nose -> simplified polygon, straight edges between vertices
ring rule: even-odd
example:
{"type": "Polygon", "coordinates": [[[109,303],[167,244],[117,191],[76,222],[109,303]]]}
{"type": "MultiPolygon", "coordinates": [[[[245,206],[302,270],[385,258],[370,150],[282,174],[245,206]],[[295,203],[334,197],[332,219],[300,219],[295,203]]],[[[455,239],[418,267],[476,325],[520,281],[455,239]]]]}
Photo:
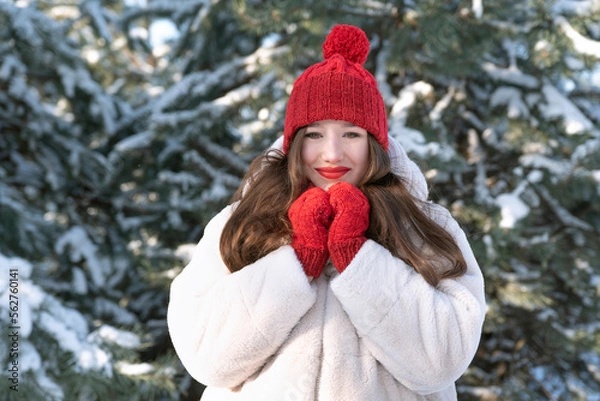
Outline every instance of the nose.
{"type": "Polygon", "coordinates": [[[322,152],[322,156],[323,160],[329,163],[335,163],[341,161],[343,158],[343,149],[341,145],[340,139],[335,135],[331,135],[327,137],[327,138],[324,144],[322,152]]]}

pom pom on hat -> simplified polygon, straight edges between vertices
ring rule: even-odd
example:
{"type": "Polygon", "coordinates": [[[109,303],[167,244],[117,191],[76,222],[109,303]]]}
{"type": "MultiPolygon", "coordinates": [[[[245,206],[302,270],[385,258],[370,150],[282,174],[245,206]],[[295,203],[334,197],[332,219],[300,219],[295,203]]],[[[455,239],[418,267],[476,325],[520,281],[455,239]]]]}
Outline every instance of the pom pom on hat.
{"type": "Polygon", "coordinates": [[[357,64],[363,65],[367,59],[370,48],[370,44],[365,32],[358,28],[350,25],[338,25],[333,28],[322,46],[324,59],[328,59],[334,55],[339,54],[347,60],[357,64]]]}
{"type": "Polygon", "coordinates": [[[286,155],[293,138],[299,128],[321,120],[340,120],[347,121],[368,131],[387,152],[388,148],[388,129],[386,109],[375,79],[363,66],[367,58],[370,47],[368,38],[362,29],[349,25],[336,25],[327,36],[323,46],[324,61],[307,68],[296,81],[288,102],[284,126],[284,137],[283,150],[286,155]]]}

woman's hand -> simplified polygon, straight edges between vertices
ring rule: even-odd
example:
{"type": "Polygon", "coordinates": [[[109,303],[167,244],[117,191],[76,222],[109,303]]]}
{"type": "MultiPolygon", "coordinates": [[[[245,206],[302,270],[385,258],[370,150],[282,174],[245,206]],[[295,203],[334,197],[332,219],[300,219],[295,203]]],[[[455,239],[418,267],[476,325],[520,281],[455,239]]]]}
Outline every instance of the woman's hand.
{"type": "Polygon", "coordinates": [[[339,272],[343,272],[366,240],[365,233],[369,226],[370,205],[368,199],[357,187],[345,182],[339,182],[329,188],[329,199],[333,212],[333,221],[330,226],[328,238],[328,248],[331,259],[334,265],[339,272]]]}
{"type": "Polygon", "coordinates": [[[294,249],[298,258],[303,266],[307,276],[317,278],[320,276],[329,256],[327,245],[327,233],[328,229],[331,224],[332,210],[329,200],[329,193],[318,187],[312,187],[304,192],[291,206],[288,212],[288,216],[292,225],[293,230],[292,241],[291,245],[294,249]]]}

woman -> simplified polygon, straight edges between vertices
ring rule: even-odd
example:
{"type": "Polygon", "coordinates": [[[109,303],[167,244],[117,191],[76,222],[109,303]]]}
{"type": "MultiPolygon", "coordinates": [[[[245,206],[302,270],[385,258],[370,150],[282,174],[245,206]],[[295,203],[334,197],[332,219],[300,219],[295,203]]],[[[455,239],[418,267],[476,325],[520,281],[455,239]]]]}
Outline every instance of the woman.
{"type": "Polygon", "coordinates": [[[232,203],[210,221],[191,261],[172,284],[168,316],[169,329],[177,353],[191,376],[208,386],[201,400],[405,400],[456,400],[455,381],[465,372],[478,346],[485,310],[482,275],[463,232],[445,209],[426,201],[427,189],[423,175],[396,142],[388,137],[385,108],[374,78],[363,67],[370,45],[364,32],[353,26],[337,25],[323,44],[325,60],[307,69],[296,81],[288,104],[283,138],[252,164],[232,203]]]}

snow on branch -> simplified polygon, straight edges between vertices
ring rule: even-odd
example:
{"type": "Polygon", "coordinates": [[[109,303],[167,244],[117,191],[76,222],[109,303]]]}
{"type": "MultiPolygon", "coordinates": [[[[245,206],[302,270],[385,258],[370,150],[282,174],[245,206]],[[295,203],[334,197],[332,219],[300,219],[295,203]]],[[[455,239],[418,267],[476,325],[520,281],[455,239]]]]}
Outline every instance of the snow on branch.
{"type": "MultiPolygon", "coordinates": [[[[0,295],[7,298],[9,271],[19,276],[19,301],[20,309],[19,318],[20,334],[22,338],[19,350],[19,364],[22,372],[31,373],[36,385],[40,386],[44,391],[55,395],[60,400],[63,393],[61,387],[47,375],[54,364],[41,363],[47,351],[35,346],[36,341],[30,341],[34,332],[43,332],[55,341],[62,352],[70,355],[73,359],[72,369],[77,372],[95,371],[106,377],[112,377],[114,357],[103,348],[107,344],[115,344],[122,348],[132,349],[140,346],[139,338],[133,333],[103,325],[94,332],[90,332],[88,321],[78,310],[64,305],[61,300],[50,294],[32,281],[31,273],[34,267],[29,261],[15,257],[6,257],[0,253],[0,295]]],[[[0,320],[8,327],[8,313],[1,313],[0,320]]],[[[0,310],[4,309],[8,303],[0,305],[0,310]]]]}
{"type": "Polygon", "coordinates": [[[236,153],[224,147],[213,142],[208,142],[203,144],[204,149],[215,158],[225,163],[234,169],[238,172],[242,174],[246,172],[248,168],[248,164],[241,159],[236,153]]]}
{"type": "MultiPolygon", "coordinates": [[[[208,116],[208,121],[213,121],[223,116],[226,111],[252,98],[257,98],[274,78],[274,74],[265,74],[256,82],[251,82],[234,89],[228,92],[224,95],[210,102],[203,103],[192,110],[181,110],[170,112],[164,112],[154,111],[158,113],[152,116],[151,124],[154,129],[163,126],[174,127],[180,124],[191,123],[197,121],[201,121],[208,116]]],[[[181,88],[177,95],[182,95],[181,88]]],[[[192,92],[197,92],[192,88],[192,92]]],[[[204,82],[200,85],[204,86],[204,82]]]]}
{"type": "Polygon", "coordinates": [[[574,174],[592,174],[594,173],[581,168],[581,164],[594,155],[600,152],[600,138],[591,138],[576,147],[571,155],[570,159],[563,159],[559,160],[539,154],[527,154],[520,157],[519,160],[521,166],[526,168],[541,169],[548,171],[551,176],[559,180],[568,180],[574,174]]]}
{"type": "Polygon", "coordinates": [[[376,62],[375,73],[374,75],[377,81],[377,84],[386,105],[391,107],[398,99],[393,95],[391,87],[388,82],[388,76],[387,67],[388,59],[391,51],[389,39],[382,42],[381,50],[377,53],[376,62]]]}
{"type": "Polygon", "coordinates": [[[515,190],[509,193],[503,193],[496,197],[495,202],[501,211],[501,220],[499,225],[503,228],[512,229],[517,222],[525,217],[529,214],[530,210],[529,206],[519,197],[528,185],[528,181],[522,181],[515,189],[515,190]]]}
{"type": "Polygon", "coordinates": [[[114,151],[121,153],[127,153],[136,150],[145,148],[149,146],[154,138],[154,135],[150,132],[144,131],[137,134],[127,137],[116,143],[114,147],[114,151]]]}
{"type": "Polygon", "coordinates": [[[161,126],[173,127],[180,123],[185,123],[196,120],[203,115],[208,115],[212,118],[216,118],[222,114],[227,106],[235,105],[251,96],[257,96],[264,87],[275,78],[272,74],[266,74],[255,84],[251,83],[231,91],[222,97],[202,104],[193,110],[167,111],[177,105],[189,101],[191,97],[196,98],[204,98],[214,91],[216,87],[232,87],[248,79],[251,75],[256,73],[257,64],[269,64],[274,58],[290,51],[286,45],[275,48],[260,47],[253,54],[226,62],[213,71],[202,71],[186,75],[183,79],[173,85],[152,102],[141,107],[126,115],[119,121],[114,124],[113,131],[117,132],[146,117],[151,115],[150,124],[152,131],[161,126]]]}
{"type": "Polygon", "coordinates": [[[562,119],[565,130],[568,135],[576,134],[580,134],[594,129],[594,124],[565,96],[556,88],[548,82],[545,82],[542,88],[542,91],[546,99],[546,104],[539,104],[539,108],[546,119],[558,118],[562,119]]]}
{"type": "Polygon", "coordinates": [[[71,262],[76,263],[85,261],[89,272],[96,287],[103,287],[108,277],[111,273],[110,265],[107,259],[99,255],[98,248],[92,241],[83,227],[75,226],[70,229],[59,237],[55,245],[55,250],[57,254],[62,254],[66,252],[67,248],[69,249],[69,258],[71,262]]]}
{"type": "Polygon", "coordinates": [[[573,15],[585,17],[594,11],[594,7],[598,8],[599,3],[595,0],[556,0],[552,6],[552,13],[557,14],[573,15]]]}
{"type": "Polygon", "coordinates": [[[90,17],[94,26],[97,30],[100,36],[105,39],[108,43],[112,43],[112,36],[109,29],[104,15],[103,14],[103,9],[100,4],[100,1],[96,0],[90,0],[82,2],[80,9],[90,17]]]}
{"type": "Polygon", "coordinates": [[[208,176],[214,180],[221,182],[226,185],[230,187],[235,188],[240,185],[240,179],[237,177],[223,172],[215,168],[203,157],[199,153],[194,150],[190,150],[184,154],[183,159],[186,162],[190,162],[194,164],[200,171],[208,176]]]}
{"type": "Polygon", "coordinates": [[[492,108],[503,105],[507,105],[507,114],[509,118],[514,119],[521,117],[524,118],[529,118],[529,111],[527,106],[523,100],[521,91],[515,87],[501,86],[494,91],[490,97],[490,105],[492,108]]]}
{"type": "Polygon", "coordinates": [[[472,0],[472,6],[471,8],[475,17],[480,20],[483,15],[483,0],[472,0]]]}
{"type": "Polygon", "coordinates": [[[419,81],[405,86],[400,92],[397,100],[393,106],[390,113],[390,118],[401,125],[405,125],[411,108],[415,105],[418,99],[431,95],[435,91],[432,85],[424,81],[419,81]]]}
{"type": "Polygon", "coordinates": [[[576,166],[583,162],[587,159],[592,157],[600,153],[600,138],[592,138],[581,144],[576,147],[571,156],[571,162],[574,169],[576,166]]]}
{"type": "Polygon", "coordinates": [[[183,172],[161,171],[158,175],[159,181],[164,184],[176,184],[182,187],[183,191],[187,191],[191,188],[196,187],[200,187],[203,182],[200,178],[188,172],[183,172]]]}
{"type": "MultiPolygon", "coordinates": [[[[434,89],[432,85],[424,81],[418,81],[406,86],[399,92],[397,100],[393,106],[389,117],[390,135],[397,139],[407,152],[419,155],[419,157],[424,159],[432,155],[436,155],[444,160],[450,160],[455,153],[451,146],[445,143],[441,144],[436,142],[427,142],[422,132],[413,128],[407,127],[406,124],[411,108],[417,104],[418,100],[432,96],[434,89]]],[[[455,90],[451,88],[445,96],[437,104],[430,114],[434,126],[441,130],[445,129],[439,121],[443,111],[447,106],[453,95],[455,90]]]]}
{"type": "Polygon", "coordinates": [[[596,41],[588,38],[582,35],[572,27],[570,23],[562,16],[556,16],[553,22],[560,27],[565,34],[572,42],[574,48],[578,53],[594,57],[600,60],[600,41],[596,41]]]}
{"type": "Polygon", "coordinates": [[[521,72],[515,65],[508,68],[501,68],[490,62],[486,62],[482,64],[483,70],[493,79],[497,81],[508,83],[526,88],[534,89],[539,87],[539,82],[535,77],[521,72]]]}
{"type": "Polygon", "coordinates": [[[164,15],[175,15],[176,19],[181,15],[190,14],[195,14],[195,10],[201,7],[211,7],[211,0],[180,0],[176,2],[165,0],[160,1],[152,1],[143,8],[136,7],[132,7],[126,10],[120,17],[120,23],[122,26],[126,26],[132,21],[138,18],[151,15],[155,15],[159,16],[164,15]]]}
{"type": "Polygon", "coordinates": [[[525,154],[519,158],[520,166],[546,170],[553,176],[563,178],[570,175],[571,167],[568,161],[560,160],[556,160],[540,154],[525,154]]]}
{"type": "Polygon", "coordinates": [[[545,187],[540,185],[535,187],[536,190],[547,203],[550,207],[556,216],[565,226],[579,229],[587,231],[592,231],[594,230],[592,226],[586,222],[574,216],[567,210],[563,207],[560,204],[549,192],[545,187]]]}

